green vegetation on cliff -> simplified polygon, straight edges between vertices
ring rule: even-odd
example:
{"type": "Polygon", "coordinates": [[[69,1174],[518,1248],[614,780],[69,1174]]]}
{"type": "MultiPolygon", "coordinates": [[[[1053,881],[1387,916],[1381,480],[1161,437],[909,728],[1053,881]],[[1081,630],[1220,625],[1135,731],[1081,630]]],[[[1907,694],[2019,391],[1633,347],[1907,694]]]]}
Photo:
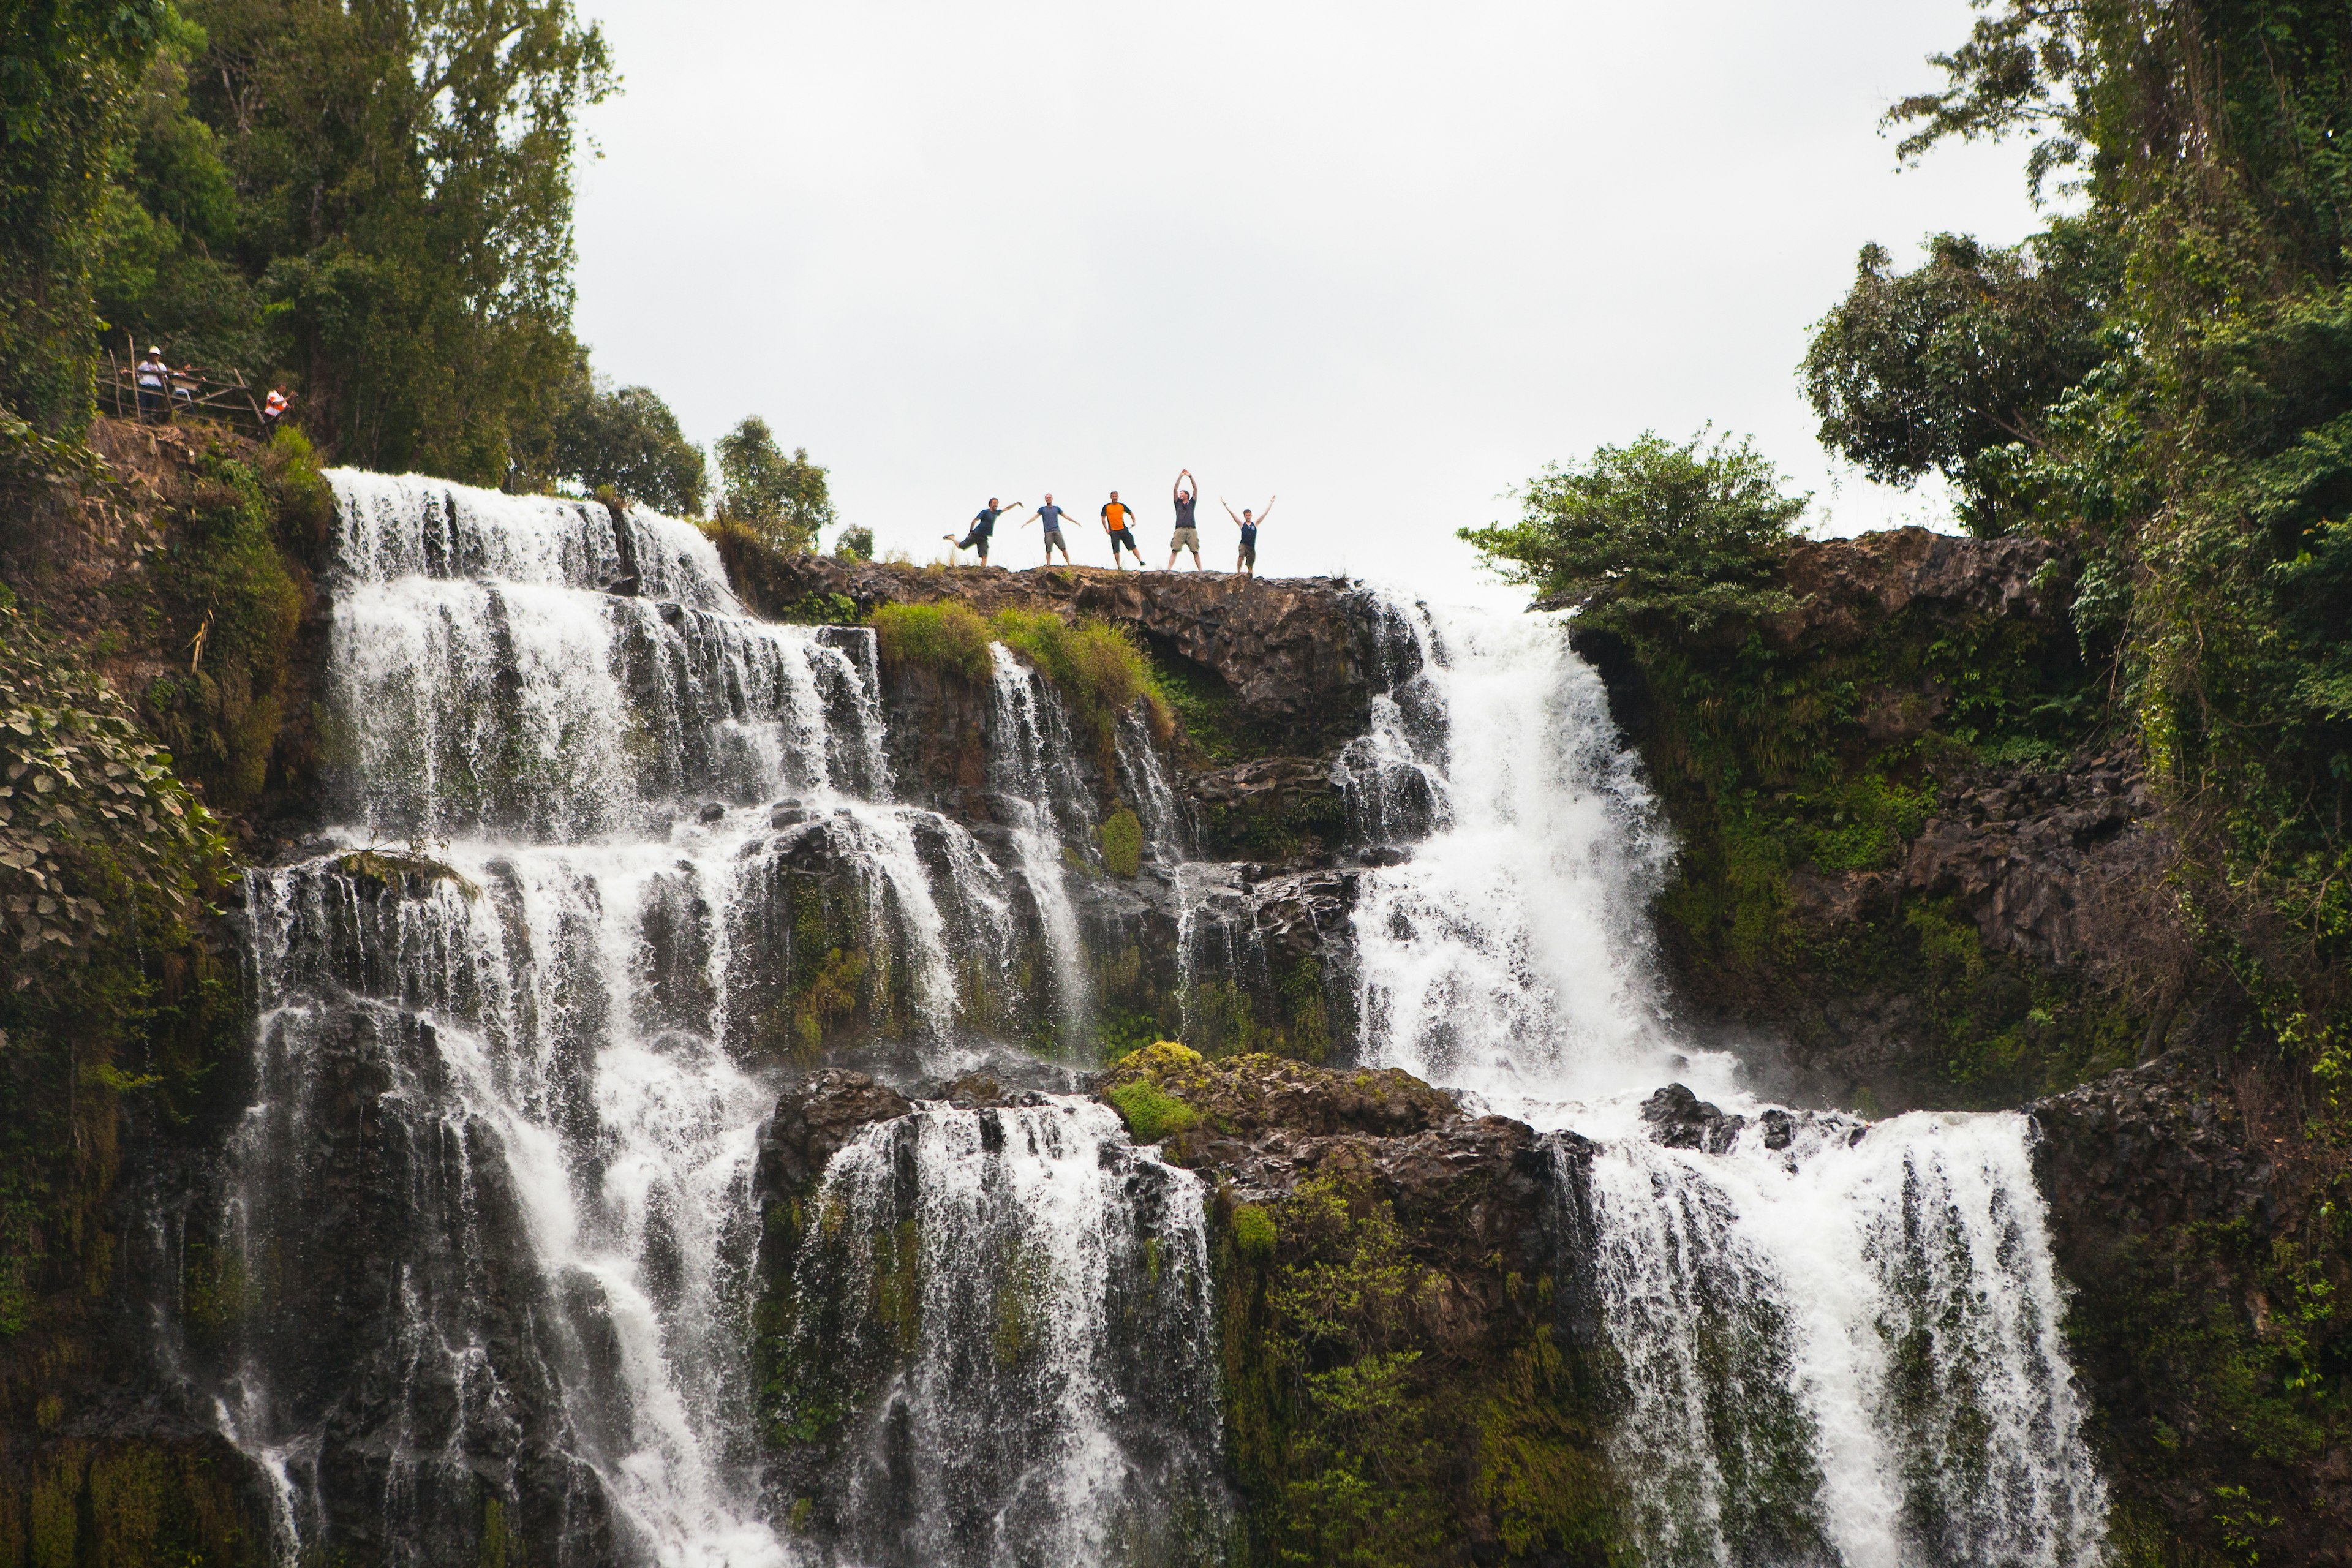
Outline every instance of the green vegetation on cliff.
{"type": "Polygon", "coordinates": [[[1052,682],[1107,758],[1114,748],[1118,721],[1140,700],[1156,732],[1165,740],[1175,723],[1150,665],[1133,635],[1122,626],[1092,616],[1073,620],[1051,612],[1004,608],[987,617],[958,601],[877,605],[872,616],[884,661],[949,673],[968,683],[982,684],[992,677],[992,642],[1003,642],[1052,682]]]}
{"type": "Polygon", "coordinates": [[[52,1333],[69,1331],[104,1288],[103,1202],[119,1162],[120,1101],[134,1096],[165,1122],[189,1117],[214,1068],[238,1049],[244,1016],[232,967],[215,956],[202,930],[232,868],[215,821],[173,774],[172,759],[143,732],[126,703],[16,606],[0,607],[0,909],[5,909],[6,984],[0,986],[0,1419],[17,1420],[52,1333]],[[5,1342],[31,1333],[36,1351],[15,1357],[5,1342]]]}
{"type": "Polygon", "coordinates": [[[1890,277],[1883,252],[1866,248],[1854,289],[1819,327],[1807,368],[1826,442],[1888,479],[1939,468],[1960,487],[1971,527],[2064,539],[2084,561],[2074,613],[2086,649],[2168,795],[2171,823],[2190,852],[2183,886],[2217,956],[2253,998],[2268,1032],[2333,1085],[2352,1058],[2352,280],[2345,261],[2352,237],[2352,52],[2337,10],[2245,1],[2157,8],[2118,0],[2059,7],[1998,0],[1941,66],[1947,86],[1895,106],[1908,157],[1949,138],[2033,137],[2032,176],[2080,179],[2084,211],[2003,252],[1946,236],[1919,272],[1890,277]]]}

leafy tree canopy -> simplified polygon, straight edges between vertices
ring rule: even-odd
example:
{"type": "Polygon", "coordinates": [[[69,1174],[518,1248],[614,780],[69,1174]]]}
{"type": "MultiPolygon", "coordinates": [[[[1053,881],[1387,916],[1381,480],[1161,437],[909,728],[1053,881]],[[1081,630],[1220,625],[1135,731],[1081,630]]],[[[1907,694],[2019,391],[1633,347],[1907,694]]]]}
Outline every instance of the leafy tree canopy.
{"type": "Polygon", "coordinates": [[[781,548],[795,551],[814,550],[819,531],[835,523],[835,514],[828,491],[826,469],[811,462],[804,447],[785,457],[765,420],[750,416],[715,444],[720,476],[719,517],[745,526],[781,548]]]}
{"type": "Polygon", "coordinates": [[[1589,622],[1620,626],[1659,616],[1695,631],[1727,618],[1772,614],[1788,606],[1789,597],[1773,584],[1775,568],[1791,542],[1791,529],[1811,498],[1783,493],[1780,473],[1749,443],[1701,434],[1677,445],[1649,432],[1625,447],[1601,447],[1581,465],[1549,468],[1525,489],[1521,521],[1460,531],[1507,581],[1534,586],[1541,603],[1577,605],[1589,622]]]}
{"type": "Polygon", "coordinates": [[[2102,318],[2121,284],[2119,247],[2109,232],[2094,224],[2063,220],[2020,246],[1992,249],[1969,237],[1947,234],[1931,238],[1927,263],[1908,273],[1895,273],[1887,251],[1874,244],[1863,247],[1853,289],[1815,328],[1802,370],[1807,395],[1821,420],[1820,440],[1881,482],[1907,485],[1932,469],[1940,471],[1958,491],[1961,520],[1974,533],[1998,534],[2021,523],[2031,508],[2032,489],[2023,471],[2032,454],[2045,449],[2050,411],[2106,353],[2102,318]]]}
{"type": "Polygon", "coordinates": [[[0,8],[0,400],[43,435],[77,433],[89,415],[91,343],[97,330],[89,287],[91,258],[109,195],[108,178],[124,138],[128,93],[146,70],[172,21],[163,0],[14,0],[0,8]]]}
{"type": "Polygon", "coordinates": [[[649,388],[597,386],[589,377],[584,363],[553,424],[553,450],[547,471],[592,492],[606,485],[623,496],[675,516],[698,516],[703,511],[708,488],[703,453],[685,438],[667,404],[649,388]]]}

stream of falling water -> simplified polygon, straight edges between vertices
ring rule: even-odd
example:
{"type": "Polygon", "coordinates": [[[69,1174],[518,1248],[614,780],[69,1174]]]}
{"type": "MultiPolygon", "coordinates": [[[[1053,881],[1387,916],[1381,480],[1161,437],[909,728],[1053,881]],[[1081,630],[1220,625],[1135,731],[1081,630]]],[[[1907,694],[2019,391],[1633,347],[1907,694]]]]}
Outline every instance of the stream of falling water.
{"type": "Polygon", "coordinates": [[[1354,921],[1365,1058],[1468,1091],[1493,1109],[1597,1141],[1591,1179],[1595,1317],[1622,1372],[1615,1442],[1644,1560],[1673,1565],[1846,1564],[1850,1568],[2092,1564],[2102,1553],[2105,1496],[2082,1434],[2085,1412],[2063,1352],[2062,1305],[2022,1115],[1911,1114],[1872,1124],[1835,1115],[1763,1118],[1733,1058],[1681,1043],[1656,1003],[1645,911],[1670,854],[1631,758],[1615,735],[1598,676],[1570,650],[1561,616],[1428,608],[1391,598],[1383,605],[1394,680],[1337,770],[1362,841],[1407,847],[1403,863],[1365,871],[1354,921]],[[1676,1080],[1749,1121],[1721,1152],[1659,1147],[1638,1113],[1643,1095],[1676,1080]]]}
{"type": "MultiPolygon", "coordinates": [[[[278,1484],[283,1556],[439,1565],[528,1537],[560,1564],[645,1562],[674,1568],[769,1568],[823,1555],[782,1522],[760,1434],[751,1355],[757,1142],[781,1074],[834,1015],[788,1009],[780,977],[824,971],[828,998],[926,1077],[949,1078],[985,1059],[964,1021],[978,998],[1018,994],[1024,942],[1041,941],[1054,961],[1053,1006],[1082,1018],[1085,970],[1061,848],[1092,831],[1055,700],[1001,650],[993,784],[1014,808],[1009,868],[950,816],[893,800],[871,631],[769,625],[741,616],[710,543],[690,525],[645,512],[347,471],[331,473],[340,516],[326,718],[340,826],[307,860],[251,874],[245,892],[250,961],[261,1005],[255,1101],[230,1145],[221,1277],[243,1282],[215,1376],[220,1425],[278,1484]]],[[[875,1560],[1086,1563],[1131,1539],[1175,1437],[1143,1420],[1111,1363],[1142,1354],[1214,1432],[1205,1361],[1205,1268],[1198,1181],[1129,1149],[1113,1117],[1087,1102],[1051,1100],[1052,1110],[967,1113],[921,1114],[913,1204],[943,1250],[925,1265],[933,1357],[918,1360],[900,1405],[1000,1441],[1008,1520],[1055,1548],[875,1560]],[[1003,1293],[1012,1277],[1043,1362],[1011,1355],[985,1405],[960,1414],[956,1300],[1003,1293]]],[[[971,1542],[978,1468],[929,1474],[919,1515],[942,1540],[971,1542]]],[[[848,1194],[865,1168],[855,1151],[834,1182],[848,1194]]]]}

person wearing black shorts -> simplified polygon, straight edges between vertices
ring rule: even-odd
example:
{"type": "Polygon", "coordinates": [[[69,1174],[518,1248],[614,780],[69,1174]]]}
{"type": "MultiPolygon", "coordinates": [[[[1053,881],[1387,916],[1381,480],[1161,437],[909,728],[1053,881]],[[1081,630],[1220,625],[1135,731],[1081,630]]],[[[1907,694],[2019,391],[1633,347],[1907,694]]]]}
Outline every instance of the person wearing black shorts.
{"type": "Polygon", "coordinates": [[[980,565],[987,566],[989,542],[996,521],[1003,512],[1024,504],[1016,501],[1009,508],[1000,507],[996,497],[990,497],[987,504],[975,515],[964,538],[959,542],[952,533],[942,536],[960,551],[976,546],[980,565]]]}
{"type": "Polygon", "coordinates": [[[1118,492],[1114,489],[1099,514],[1110,541],[1115,566],[1124,571],[1120,552],[1123,547],[1136,557],[1138,570],[1141,569],[1140,549],[1132,531],[1133,510],[1119,500],[1118,492]]]}
{"type": "Polygon", "coordinates": [[[1276,498],[1271,497],[1265,506],[1254,513],[1245,507],[1238,517],[1234,517],[1229,503],[1220,500],[1240,529],[1240,542],[1235,571],[1253,577],[1256,555],[1257,531],[1276,498]]]}

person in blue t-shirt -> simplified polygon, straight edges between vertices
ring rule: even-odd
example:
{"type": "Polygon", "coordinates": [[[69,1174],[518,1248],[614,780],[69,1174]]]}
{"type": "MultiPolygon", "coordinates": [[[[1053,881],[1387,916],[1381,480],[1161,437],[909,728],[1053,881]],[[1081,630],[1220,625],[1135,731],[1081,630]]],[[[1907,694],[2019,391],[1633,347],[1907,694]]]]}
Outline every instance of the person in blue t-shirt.
{"type": "Polygon", "coordinates": [[[1055,503],[1053,494],[1046,491],[1044,501],[1028,521],[1042,521],[1046,565],[1050,565],[1055,549],[1060,548],[1066,566],[1073,564],[1061,529],[1061,520],[1067,513],[1055,503]]]}
{"type": "Polygon", "coordinates": [[[975,515],[964,538],[959,542],[951,532],[942,536],[960,552],[963,549],[976,547],[980,564],[984,568],[987,564],[990,540],[996,520],[1006,510],[1016,509],[1024,504],[1016,501],[1009,507],[1000,507],[996,497],[990,497],[987,504],[975,515]]]}
{"type": "Polygon", "coordinates": [[[1256,556],[1257,531],[1276,498],[1271,496],[1264,507],[1254,513],[1246,508],[1235,518],[1229,503],[1220,500],[1241,531],[1236,571],[1253,577],[1256,556]]]}

